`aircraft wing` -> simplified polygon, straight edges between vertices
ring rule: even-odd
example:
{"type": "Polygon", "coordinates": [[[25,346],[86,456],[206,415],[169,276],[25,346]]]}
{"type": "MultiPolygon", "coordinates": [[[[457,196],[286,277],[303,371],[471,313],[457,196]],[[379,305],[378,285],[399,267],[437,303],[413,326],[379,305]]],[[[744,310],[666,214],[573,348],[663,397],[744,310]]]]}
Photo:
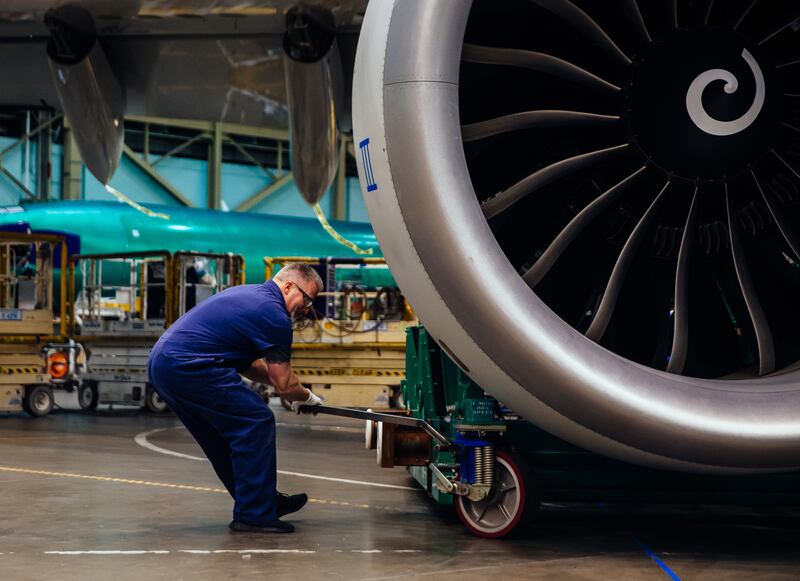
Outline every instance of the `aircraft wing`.
{"type": "Polygon", "coordinates": [[[83,162],[100,181],[107,184],[118,164],[123,145],[124,117],[133,115],[218,121],[287,130],[291,114],[293,174],[300,190],[312,206],[324,194],[335,174],[339,128],[349,131],[349,89],[358,31],[368,0],[120,0],[80,0],[66,5],[60,0],[10,0],[0,4],[0,68],[5,74],[0,106],[44,106],[62,110],[69,121],[83,162]],[[285,65],[285,44],[291,54],[285,65]]]}
{"type": "MultiPolygon", "coordinates": [[[[289,127],[282,49],[286,11],[297,2],[286,0],[268,0],[259,2],[150,0],[146,1],[87,1],[75,3],[88,9],[94,15],[99,38],[114,72],[125,89],[126,101],[125,114],[224,121],[280,129],[289,127]]],[[[46,46],[52,35],[44,20],[49,9],[63,3],[53,0],[4,2],[0,9],[0,69],[5,72],[4,90],[0,94],[0,105],[61,107],[49,66],[46,46]]],[[[341,34],[357,31],[367,0],[318,0],[308,3],[327,7],[332,11],[341,34]]]]}

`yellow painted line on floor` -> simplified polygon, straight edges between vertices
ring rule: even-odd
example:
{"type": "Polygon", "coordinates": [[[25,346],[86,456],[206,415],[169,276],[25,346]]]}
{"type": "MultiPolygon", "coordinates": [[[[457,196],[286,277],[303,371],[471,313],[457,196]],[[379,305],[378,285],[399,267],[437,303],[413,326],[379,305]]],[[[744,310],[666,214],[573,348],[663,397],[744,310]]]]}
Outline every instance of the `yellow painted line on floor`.
{"type": "Polygon", "coordinates": [[[226,490],[222,488],[205,487],[181,484],[176,484],[114,477],[50,471],[4,466],[0,466],[0,472],[8,472],[46,476],[61,477],[99,481],[135,485],[158,487],[186,490],[221,493],[227,494],[226,490]]]}
{"type": "MultiPolygon", "coordinates": [[[[0,465],[0,472],[4,472],[45,476],[70,478],[123,484],[166,488],[184,490],[227,494],[227,490],[219,488],[169,483],[105,476],[81,474],[69,472],[59,472],[25,468],[0,465]]],[[[353,503],[342,501],[309,498],[309,502],[312,503],[351,508],[372,509],[407,512],[405,509],[385,506],[372,506],[367,504],[353,503]]]]}

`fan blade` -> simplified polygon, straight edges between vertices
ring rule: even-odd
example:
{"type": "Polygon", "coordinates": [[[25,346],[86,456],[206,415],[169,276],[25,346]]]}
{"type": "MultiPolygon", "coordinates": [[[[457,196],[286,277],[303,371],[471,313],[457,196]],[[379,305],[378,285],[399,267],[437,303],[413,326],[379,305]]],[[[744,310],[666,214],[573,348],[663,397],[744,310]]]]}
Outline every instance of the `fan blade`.
{"type": "Polygon", "coordinates": [[[652,40],[644,21],[636,0],[622,0],[624,5],[626,5],[630,19],[635,25],[640,35],[645,42],[649,44],[652,40]]]}
{"type": "Polygon", "coordinates": [[[709,0],[704,21],[704,24],[708,24],[712,10],[714,4],[714,0],[709,0]]]}
{"type": "Polygon", "coordinates": [[[792,15],[792,19],[785,23],[781,25],[768,35],[762,40],[758,42],[759,47],[764,44],[781,32],[785,29],[791,26],[794,29],[800,19],[797,15],[792,15]]]}
{"type": "Polygon", "coordinates": [[[800,260],[800,239],[796,236],[789,223],[778,210],[779,210],[766,194],[752,168],[750,172],[762,197],[764,200],[776,225],[782,236],[794,253],[800,260]]]}
{"type": "Polygon", "coordinates": [[[635,172],[602,194],[588,205],[571,220],[528,271],[522,277],[532,289],[542,280],[565,250],[574,240],[594,219],[623,193],[625,189],[646,171],[646,166],[642,166],[635,172]]]}
{"type": "Polygon", "coordinates": [[[493,218],[521,199],[541,188],[563,177],[615,156],[627,149],[629,144],[616,146],[579,155],[556,162],[533,173],[513,185],[509,188],[484,201],[481,205],[482,211],[487,219],[493,218]]]}
{"type": "Polygon", "coordinates": [[[582,10],[567,0],[531,0],[535,3],[564,20],[579,31],[592,42],[600,46],[609,54],[627,66],[632,61],[621,50],[598,24],[582,10]]]}
{"type": "Polygon", "coordinates": [[[752,9],[756,4],[759,0],[752,0],[748,6],[742,14],[735,24],[733,28],[734,30],[738,29],[738,28],[748,15],[752,9]]]}
{"type": "Polygon", "coordinates": [[[462,60],[471,63],[511,66],[529,69],[559,77],[592,88],[609,93],[615,93],[621,91],[619,87],[568,61],[543,53],[517,49],[496,48],[486,47],[465,43],[462,50],[462,60]]]}
{"type": "Polygon", "coordinates": [[[671,373],[682,374],[685,366],[688,349],[688,339],[689,273],[691,253],[695,237],[695,232],[698,209],[698,190],[696,187],[686,222],[678,256],[675,285],[674,326],[673,342],[667,371],[671,373]]]}
{"type": "Polygon", "coordinates": [[[525,129],[537,127],[562,126],[593,126],[614,123],[619,120],[619,116],[592,114],[594,113],[559,110],[539,110],[513,114],[462,126],[462,140],[467,143],[500,134],[525,129]]]}
{"type": "Polygon", "coordinates": [[[765,375],[775,370],[775,353],[772,335],[764,312],[756,292],[746,261],[738,223],[732,209],[726,182],[725,187],[725,195],[732,256],[738,281],[746,306],[755,331],[759,357],[759,375],[765,375]]]}
{"type": "Polygon", "coordinates": [[[585,335],[593,341],[598,342],[602,339],[613,314],[627,273],[642,243],[646,238],[649,228],[656,216],[670,182],[667,181],[638,223],[627,240],[615,264],[596,313],[585,335]]]}

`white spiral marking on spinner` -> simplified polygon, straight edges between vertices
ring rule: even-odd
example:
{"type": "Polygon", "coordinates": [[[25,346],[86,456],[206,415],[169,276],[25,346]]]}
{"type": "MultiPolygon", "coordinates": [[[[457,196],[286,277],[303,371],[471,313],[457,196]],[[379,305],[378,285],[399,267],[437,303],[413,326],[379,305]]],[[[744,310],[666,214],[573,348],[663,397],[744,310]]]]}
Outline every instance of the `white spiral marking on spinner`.
{"type": "Polygon", "coordinates": [[[745,114],[733,121],[720,121],[710,116],[703,107],[702,100],[703,91],[713,81],[722,80],[726,81],[724,89],[729,95],[738,89],[738,81],[734,75],[725,69],[711,69],[698,75],[690,85],[686,95],[686,105],[689,116],[698,128],[707,133],[718,136],[726,136],[735,134],[742,131],[751,125],[758,116],[763,106],[765,98],[765,84],[763,75],[759,66],[749,51],[743,49],[742,56],[749,66],[755,79],[756,90],[753,103],[745,114]]]}

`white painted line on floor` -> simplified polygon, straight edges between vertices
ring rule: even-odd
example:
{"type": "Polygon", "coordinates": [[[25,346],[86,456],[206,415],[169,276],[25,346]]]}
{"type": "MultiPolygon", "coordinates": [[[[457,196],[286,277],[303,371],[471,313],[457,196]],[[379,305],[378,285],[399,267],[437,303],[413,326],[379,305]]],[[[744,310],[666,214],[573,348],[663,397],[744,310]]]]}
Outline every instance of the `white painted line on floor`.
{"type": "Polygon", "coordinates": [[[363,481],[338,478],[294,472],[290,471],[278,470],[277,472],[280,474],[305,478],[324,480],[357,485],[377,487],[393,489],[417,491],[421,491],[421,488],[411,487],[363,481]]]}
{"type": "MultiPolygon", "coordinates": [[[[183,428],[181,425],[168,428],[163,428],[152,430],[138,434],[133,438],[138,445],[155,452],[190,460],[208,462],[207,458],[186,454],[163,448],[154,444],[148,440],[149,436],[158,432],[183,428]]],[[[311,474],[280,470],[276,472],[285,475],[313,479],[337,482],[356,485],[393,489],[417,491],[421,491],[421,488],[387,484],[356,480],[337,478],[311,474]]]]}
{"type": "MultiPolygon", "coordinates": [[[[150,481],[86,474],[48,471],[19,467],[4,466],[0,465],[0,473],[5,472],[26,474],[50,477],[59,477],[133,485],[182,490],[228,494],[224,488],[217,488],[150,481]]],[[[423,513],[426,511],[406,507],[380,506],[347,502],[343,501],[309,498],[310,503],[368,509],[375,509],[405,513],[423,513]]]]}
{"type": "Polygon", "coordinates": [[[173,427],[156,429],[138,434],[133,438],[138,445],[155,452],[181,458],[190,460],[208,462],[207,458],[190,455],[177,452],[157,446],[148,441],[148,437],[153,434],[164,431],[180,428],[182,426],[177,426],[173,427]]]}
{"type": "Polygon", "coordinates": [[[292,549],[250,549],[246,550],[214,550],[213,553],[216,554],[234,553],[241,554],[314,554],[318,551],[314,550],[292,549]]]}
{"type": "MultiPolygon", "coordinates": [[[[243,549],[239,550],[227,549],[185,549],[163,550],[102,550],[90,549],[88,550],[59,550],[43,551],[42,554],[64,556],[126,556],[179,554],[198,555],[238,554],[243,555],[295,554],[299,555],[316,554],[320,551],[309,549],[243,549]]],[[[365,549],[363,550],[350,550],[349,553],[366,554],[394,553],[396,554],[423,553],[423,550],[409,549],[381,550],[377,549],[365,549]]],[[[340,549],[333,552],[337,553],[345,552],[340,549]]]]}
{"type": "Polygon", "coordinates": [[[91,555],[95,556],[136,555],[165,555],[173,553],[179,553],[200,555],[221,554],[315,554],[316,550],[290,549],[256,549],[234,550],[190,550],[185,550],[79,550],[55,551],[45,551],[44,554],[51,555],[72,556],[91,555]]]}
{"type": "Polygon", "coordinates": [[[82,555],[98,555],[102,556],[115,555],[141,555],[152,554],[163,555],[170,554],[170,550],[87,550],[85,551],[45,551],[44,554],[69,556],[82,555]]]}

